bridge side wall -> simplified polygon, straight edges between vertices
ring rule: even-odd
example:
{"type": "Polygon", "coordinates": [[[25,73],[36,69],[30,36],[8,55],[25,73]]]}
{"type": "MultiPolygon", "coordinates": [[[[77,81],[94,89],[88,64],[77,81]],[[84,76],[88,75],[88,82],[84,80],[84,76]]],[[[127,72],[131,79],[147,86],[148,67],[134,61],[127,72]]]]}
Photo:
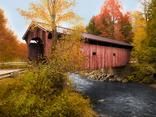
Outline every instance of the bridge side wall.
{"type": "Polygon", "coordinates": [[[112,67],[110,68],[121,67],[127,65],[129,61],[130,57],[130,52],[132,52],[128,49],[122,48],[111,47],[105,46],[94,45],[86,43],[84,44],[83,45],[83,49],[86,56],[87,60],[86,59],[85,69],[89,69],[92,70],[104,68],[108,68],[112,67]]]}

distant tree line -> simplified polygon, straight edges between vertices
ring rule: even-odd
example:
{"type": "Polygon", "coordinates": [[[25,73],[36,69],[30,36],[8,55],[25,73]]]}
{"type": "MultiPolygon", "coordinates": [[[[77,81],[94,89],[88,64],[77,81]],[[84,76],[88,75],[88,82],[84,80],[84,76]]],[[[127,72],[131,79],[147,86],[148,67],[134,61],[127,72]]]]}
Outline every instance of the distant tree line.
{"type": "Polygon", "coordinates": [[[17,40],[17,36],[15,35],[13,31],[8,28],[7,23],[8,23],[6,17],[5,18],[4,12],[1,8],[0,11],[0,59],[1,63],[3,61],[9,61],[20,60],[18,59],[22,60],[26,60],[27,52],[26,44],[21,43],[17,40]]]}

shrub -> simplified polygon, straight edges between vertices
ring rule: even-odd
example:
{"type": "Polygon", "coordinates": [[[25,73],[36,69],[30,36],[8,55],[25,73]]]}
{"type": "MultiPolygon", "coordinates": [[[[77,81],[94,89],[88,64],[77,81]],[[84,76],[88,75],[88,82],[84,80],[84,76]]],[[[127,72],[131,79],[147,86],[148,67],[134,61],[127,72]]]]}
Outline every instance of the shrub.
{"type": "Polygon", "coordinates": [[[54,71],[53,69],[49,70],[48,70],[47,66],[45,66],[27,72],[23,75],[16,79],[12,84],[6,85],[5,86],[5,91],[1,91],[1,90],[3,90],[2,86],[0,89],[0,102],[1,100],[0,107],[0,116],[7,117],[95,117],[96,115],[95,113],[90,106],[90,104],[89,100],[84,99],[81,95],[73,91],[71,87],[66,74],[54,71]]]}
{"type": "Polygon", "coordinates": [[[129,81],[143,83],[149,84],[150,83],[154,83],[155,82],[153,78],[152,80],[152,75],[153,75],[155,71],[153,67],[151,65],[147,64],[135,64],[130,67],[130,68],[132,72],[127,76],[127,78],[129,81]]]}
{"type": "Polygon", "coordinates": [[[80,48],[81,42],[81,34],[77,31],[73,31],[71,35],[68,35],[63,37],[57,41],[54,50],[53,48],[51,54],[49,57],[48,65],[39,65],[35,68],[30,68],[30,71],[27,72],[19,78],[17,79],[19,83],[13,83],[10,85],[6,86],[5,91],[3,91],[1,95],[0,112],[0,116],[7,117],[95,117],[96,115],[90,106],[89,100],[84,99],[81,95],[73,91],[72,87],[70,86],[70,82],[67,75],[68,72],[76,71],[80,70],[83,64],[85,58],[80,48]]]}

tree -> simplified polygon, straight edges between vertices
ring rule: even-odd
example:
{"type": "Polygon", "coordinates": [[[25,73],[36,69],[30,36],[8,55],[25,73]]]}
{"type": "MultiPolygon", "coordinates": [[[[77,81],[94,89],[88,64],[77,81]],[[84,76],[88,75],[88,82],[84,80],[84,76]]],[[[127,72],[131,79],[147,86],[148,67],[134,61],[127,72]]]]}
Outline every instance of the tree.
{"type": "Polygon", "coordinates": [[[155,39],[156,35],[155,34],[156,20],[155,16],[156,17],[155,13],[156,11],[154,5],[155,7],[156,3],[154,0],[143,0],[144,9],[143,12],[144,13],[138,12],[134,14],[133,14],[135,21],[133,25],[134,34],[134,38],[133,40],[135,52],[136,52],[136,57],[137,55],[139,59],[137,60],[141,63],[152,64],[156,62],[155,58],[156,54],[155,55],[156,51],[156,43],[155,39]]]}
{"type": "Polygon", "coordinates": [[[132,58],[137,60],[139,64],[140,63],[146,63],[149,55],[147,54],[149,53],[148,50],[148,41],[146,29],[147,27],[146,20],[144,16],[141,12],[135,12],[132,14],[133,18],[133,29],[134,33],[133,42],[134,46],[133,51],[132,57],[133,56],[132,58]]]}
{"type": "Polygon", "coordinates": [[[130,15],[131,14],[127,13],[122,16],[120,24],[121,24],[121,27],[119,31],[119,34],[121,34],[121,37],[118,38],[120,38],[126,42],[132,42],[132,39],[134,35],[133,36],[132,25],[130,19],[130,15]]]}
{"type": "Polygon", "coordinates": [[[100,32],[97,28],[95,24],[95,17],[92,17],[87,27],[86,28],[87,32],[92,34],[99,35],[100,33],[100,32]]]}
{"type": "Polygon", "coordinates": [[[7,23],[8,23],[6,17],[5,19],[4,13],[2,9],[0,9],[0,30],[1,28],[0,35],[0,61],[11,61],[17,59],[26,59],[26,45],[24,44],[20,44],[17,40],[17,38],[13,31],[12,32],[9,28],[8,30],[7,23]]]}
{"type": "Polygon", "coordinates": [[[101,36],[112,38],[115,38],[115,25],[119,22],[120,18],[122,15],[121,11],[121,7],[118,1],[116,0],[106,0],[103,6],[102,6],[100,14],[96,16],[95,21],[95,23],[97,27],[101,32],[101,36]]]}
{"type": "Polygon", "coordinates": [[[149,40],[149,46],[150,56],[150,60],[149,62],[153,64],[155,64],[156,62],[156,32],[155,34],[156,30],[156,13],[155,15],[156,11],[156,2],[155,0],[151,0],[151,4],[150,2],[148,9],[148,13],[147,28],[147,33],[149,40]]]}
{"type": "Polygon", "coordinates": [[[149,13],[149,6],[151,2],[151,0],[142,0],[143,9],[143,13],[147,24],[149,17],[150,14],[149,13]]]}
{"type": "Polygon", "coordinates": [[[133,26],[134,36],[133,41],[134,47],[132,53],[132,59],[136,59],[138,61],[134,64],[131,64],[130,66],[132,71],[131,72],[128,76],[128,80],[143,83],[155,83],[155,81],[153,78],[154,75],[156,71],[156,41],[155,43],[156,36],[155,34],[156,20],[155,16],[156,18],[155,11],[156,13],[155,5],[156,7],[156,2],[155,0],[149,1],[151,0],[144,0],[143,4],[144,6],[144,8],[143,13],[139,12],[135,12],[133,15],[133,26]]]}
{"type": "Polygon", "coordinates": [[[63,36],[56,44],[56,48],[53,52],[50,61],[50,66],[53,67],[49,69],[52,69],[54,66],[57,71],[65,73],[70,72],[75,72],[81,70],[82,66],[83,67],[85,60],[85,56],[81,49],[82,44],[82,40],[81,35],[83,30],[80,28],[75,27],[74,31],[69,31],[70,35],[63,36]]]}
{"type": "Polygon", "coordinates": [[[33,21],[36,23],[48,28],[49,30],[53,31],[53,38],[56,39],[56,26],[57,26],[63,23],[71,23],[76,21],[81,18],[75,14],[72,9],[72,8],[75,4],[75,0],[41,0],[37,3],[31,3],[30,6],[29,10],[25,11],[25,10],[18,9],[21,15],[25,17],[26,17],[26,19],[33,21]]]}
{"type": "Polygon", "coordinates": [[[15,52],[17,52],[19,57],[21,57],[19,59],[23,60],[27,60],[27,55],[28,57],[27,52],[28,54],[27,45],[24,43],[22,43],[18,42],[17,51],[15,52]]]}
{"type": "MultiPolygon", "coordinates": [[[[99,14],[93,19],[95,24],[96,29],[100,32],[98,35],[114,39],[130,42],[130,41],[132,37],[132,26],[131,26],[129,13],[124,13],[118,0],[106,0],[103,6],[102,6],[100,14],[99,14]]],[[[88,28],[91,30],[93,30],[92,27],[91,28],[89,24],[88,28]]],[[[91,31],[89,32],[93,32],[95,31],[91,31]]]]}

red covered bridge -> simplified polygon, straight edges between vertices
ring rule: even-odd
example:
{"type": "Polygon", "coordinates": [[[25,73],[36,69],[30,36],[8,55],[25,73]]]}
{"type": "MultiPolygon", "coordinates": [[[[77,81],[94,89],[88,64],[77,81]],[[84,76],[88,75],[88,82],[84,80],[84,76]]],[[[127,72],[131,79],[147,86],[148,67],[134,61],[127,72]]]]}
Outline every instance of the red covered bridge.
{"type": "MultiPolygon", "coordinates": [[[[123,42],[115,40],[105,38],[98,36],[93,35],[91,34],[83,33],[82,36],[85,40],[83,46],[82,44],[82,48],[87,57],[85,68],[88,69],[95,69],[108,68],[112,67],[112,68],[125,66],[126,65],[128,64],[132,47],[130,44],[123,42]]],[[[28,47],[28,56],[30,60],[35,60],[39,58],[47,57],[51,47],[51,41],[52,35],[50,31],[49,31],[45,28],[39,25],[35,26],[35,29],[31,30],[32,27],[34,27],[33,24],[31,24],[26,32],[23,37],[23,38],[26,42],[28,47]]],[[[57,32],[59,37],[60,36],[65,33],[63,32],[68,29],[65,28],[59,27],[58,27],[57,32]]]]}

